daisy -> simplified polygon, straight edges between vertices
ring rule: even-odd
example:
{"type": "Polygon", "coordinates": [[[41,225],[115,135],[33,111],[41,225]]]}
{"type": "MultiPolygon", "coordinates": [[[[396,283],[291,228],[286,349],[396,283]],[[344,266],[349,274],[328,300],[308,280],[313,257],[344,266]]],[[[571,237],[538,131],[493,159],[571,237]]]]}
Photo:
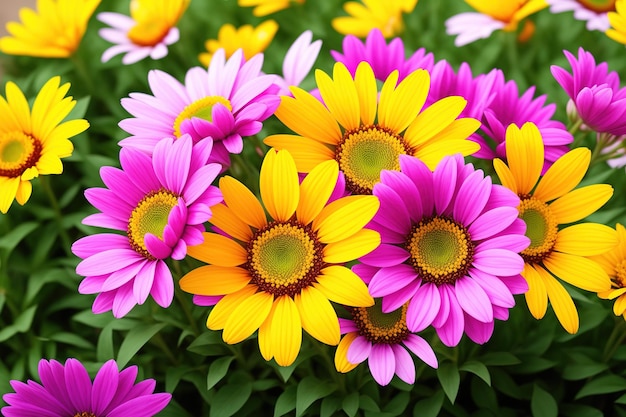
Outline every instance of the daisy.
{"type": "Polygon", "coordinates": [[[29,379],[26,383],[15,380],[9,381],[15,393],[4,394],[3,399],[8,405],[2,408],[2,416],[9,417],[42,416],[53,417],[119,417],[123,416],[146,417],[153,417],[166,407],[172,398],[170,393],[154,393],[156,382],[151,378],[135,383],[139,368],[132,366],[120,371],[114,360],[108,360],[101,367],[92,381],[85,367],[78,359],[69,358],[63,364],[55,360],[39,360],[38,371],[41,384],[29,379]]]}
{"type": "Polygon", "coordinates": [[[597,65],[592,54],[586,51],[581,47],[578,51],[578,60],[568,51],[563,51],[572,69],[571,73],[556,65],[551,66],[552,75],[565,91],[574,105],[577,113],[585,128],[600,133],[609,133],[615,136],[626,135],[626,88],[620,88],[620,82],[619,75],[614,71],[608,71],[608,65],[605,61],[597,65]]]}
{"type": "Polygon", "coordinates": [[[371,67],[377,80],[384,81],[394,70],[398,70],[399,74],[398,81],[402,81],[405,77],[416,69],[424,69],[430,72],[433,68],[434,58],[432,53],[426,53],[425,49],[421,48],[416,51],[407,59],[404,45],[402,39],[398,37],[393,38],[388,44],[380,29],[374,27],[368,34],[364,42],[354,35],[346,35],[342,41],[343,52],[331,50],[331,54],[335,61],[343,63],[353,77],[360,62],[367,61],[371,67]]]}
{"type": "Polygon", "coordinates": [[[570,295],[563,285],[561,280],[586,291],[601,292],[611,289],[611,281],[600,265],[587,257],[601,254],[613,248],[617,242],[615,231],[604,225],[587,222],[578,222],[594,212],[610,199],[614,189],[608,184],[597,184],[576,188],[586,172],[589,165],[591,152],[585,148],[575,148],[561,157],[541,176],[544,157],[544,147],[540,132],[533,123],[525,123],[521,129],[512,124],[507,128],[506,147],[507,165],[499,159],[494,160],[494,167],[502,184],[520,197],[519,216],[526,224],[526,234],[530,239],[530,246],[520,253],[525,262],[523,274],[530,290],[524,295],[531,314],[537,319],[544,318],[549,300],[560,323],[567,332],[576,334],[579,324],[578,313],[570,295]],[[578,224],[562,227],[574,222],[578,224]]]}
{"type": "Polygon", "coordinates": [[[489,339],[493,331],[495,319],[508,320],[508,311],[515,303],[513,295],[524,292],[527,288],[520,274],[525,264],[518,253],[529,245],[529,240],[524,234],[524,223],[519,220],[517,206],[520,200],[515,194],[501,186],[491,184],[491,178],[469,164],[465,164],[461,155],[446,156],[432,171],[419,159],[405,155],[400,156],[401,171],[383,171],[380,182],[374,186],[373,194],[380,199],[381,207],[369,226],[381,234],[381,245],[369,254],[362,257],[352,269],[367,282],[371,296],[382,299],[382,312],[391,312],[409,302],[406,315],[407,329],[412,332],[419,332],[432,325],[445,346],[457,346],[464,332],[475,342],[481,344],[489,339]]]}
{"type": "Polygon", "coordinates": [[[371,30],[375,28],[379,29],[385,38],[389,38],[398,35],[403,32],[404,26],[402,15],[404,13],[411,13],[419,0],[362,0],[362,3],[354,1],[348,1],[343,6],[346,13],[351,15],[334,18],[331,23],[334,29],[341,34],[346,35],[350,34],[362,38],[366,37],[371,30]]]}
{"type": "Polygon", "coordinates": [[[610,27],[608,16],[609,12],[615,11],[615,6],[616,0],[546,0],[550,7],[550,12],[555,13],[559,13],[573,11],[574,18],[582,21],[586,21],[586,26],[588,30],[596,30],[604,32],[610,27]]]}
{"type": "Polygon", "coordinates": [[[409,384],[414,384],[416,375],[414,363],[410,351],[433,368],[438,368],[438,362],[434,352],[428,343],[421,337],[408,331],[406,320],[407,304],[394,311],[386,313],[382,311],[380,300],[376,300],[376,305],[369,307],[350,308],[352,319],[340,319],[341,333],[345,334],[338,345],[335,355],[335,366],[338,371],[344,373],[348,372],[367,359],[370,372],[377,383],[383,386],[388,385],[395,374],[403,381],[409,384]]]}
{"type": "Polygon", "coordinates": [[[123,53],[122,64],[132,64],[148,57],[157,60],[165,57],[168,52],[168,46],[177,42],[180,35],[176,25],[188,6],[190,0],[132,0],[130,4],[130,17],[120,13],[106,12],[97,14],[97,19],[111,27],[99,29],[99,34],[105,41],[115,44],[104,52],[101,58],[102,62],[106,62],[115,56],[123,53]]]}
{"type": "Polygon", "coordinates": [[[184,258],[190,245],[197,245],[203,241],[204,223],[212,216],[210,207],[223,200],[219,190],[211,184],[222,168],[217,164],[207,164],[211,150],[211,141],[204,141],[193,145],[191,137],[186,134],[179,139],[165,138],[156,145],[152,157],[134,148],[123,148],[120,152],[121,169],[104,166],[99,173],[107,188],[90,188],[85,191],[86,199],[101,212],[85,217],[83,224],[116,230],[124,233],[101,233],[81,238],[72,245],[72,252],[83,260],[76,267],[76,273],[85,277],[78,288],[81,294],[98,294],[91,309],[96,314],[111,310],[116,318],[124,316],[137,304],[143,304],[150,294],[161,307],[168,307],[172,300],[174,289],[172,275],[165,261],[169,258],[179,260],[184,258]]]}
{"type": "Polygon", "coordinates": [[[276,82],[280,87],[279,95],[291,95],[289,88],[292,86],[299,86],[300,84],[309,73],[317,58],[321,48],[322,44],[321,40],[312,41],[313,34],[309,29],[300,34],[290,47],[285,56],[282,67],[283,72],[283,76],[277,78],[276,82]]]}
{"type": "Polygon", "coordinates": [[[448,97],[433,104],[427,110],[421,111],[429,90],[429,73],[425,70],[415,70],[396,86],[399,72],[394,70],[385,81],[379,95],[373,70],[367,62],[362,62],[358,67],[353,79],[343,63],[335,63],[332,78],[320,70],[316,70],[316,80],[324,104],[310,94],[299,88],[291,88],[294,97],[283,97],[275,116],[297,135],[271,135],[264,142],[272,147],[288,149],[294,157],[299,172],[308,172],[320,162],[331,159],[337,160],[340,170],[344,173],[349,191],[355,194],[371,193],[374,184],[378,182],[381,169],[399,169],[398,155],[405,154],[417,156],[431,168],[435,166],[443,156],[457,152],[468,155],[478,150],[478,144],[465,139],[479,127],[478,120],[467,118],[457,118],[467,103],[462,97],[448,97]]]}
{"type": "Polygon", "coordinates": [[[243,7],[254,7],[253,11],[253,15],[259,17],[265,16],[290,7],[292,3],[304,4],[305,0],[238,0],[238,6],[243,7]]]}
{"type": "Polygon", "coordinates": [[[118,125],[132,136],[119,142],[122,147],[134,147],[150,153],[162,137],[179,137],[186,133],[191,135],[194,141],[210,138],[213,142],[212,161],[228,167],[230,153],[239,154],[243,148],[242,137],[254,135],[261,130],[263,121],[272,115],[279,103],[278,86],[274,84],[276,76],[262,74],[263,54],[258,54],[248,61],[243,58],[243,50],[239,50],[226,61],[224,49],[220,49],[214,55],[208,68],[195,67],[187,70],[184,85],[170,75],[160,70],[151,70],[148,75],[148,83],[154,95],[131,93],[129,98],[122,98],[121,105],[134,117],[122,120],[118,125]]]}
{"type": "MultiPolygon", "coordinates": [[[[495,30],[516,31],[520,22],[527,17],[547,7],[546,0],[502,0],[498,1],[488,0],[464,0],[478,12],[467,12],[456,15],[445,21],[446,30],[449,35],[457,35],[454,42],[457,47],[462,46],[483,38],[488,38],[495,30]]],[[[526,26],[521,33],[522,40],[530,36],[534,30],[531,22],[526,20],[526,26]]]]}
{"type": "Polygon", "coordinates": [[[622,44],[626,44],[626,0],[615,0],[615,11],[608,12],[607,16],[610,24],[605,33],[612,39],[622,44]]]}
{"type": "Polygon", "coordinates": [[[60,174],[64,171],[61,159],[70,156],[73,150],[73,145],[69,138],[86,130],[90,126],[86,120],[78,119],[63,122],[77,103],[71,96],[64,97],[70,88],[70,83],[60,84],[60,77],[56,76],[46,82],[35,99],[31,109],[26,98],[17,85],[12,82],[6,83],[6,99],[0,96],[0,213],[7,213],[14,199],[22,206],[29,200],[32,190],[31,180],[41,175],[60,174]]]}
{"type": "Polygon", "coordinates": [[[205,42],[205,47],[208,52],[204,52],[199,55],[200,62],[205,66],[209,66],[214,53],[219,49],[223,48],[227,58],[231,57],[237,49],[243,49],[244,59],[248,60],[257,54],[264,51],[272,41],[278,29],[278,24],[273,20],[267,20],[259,25],[255,28],[249,24],[236,28],[231,24],[225,24],[220,27],[217,39],[210,39],[205,42]]]}
{"type": "Polygon", "coordinates": [[[601,266],[611,279],[611,289],[598,293],[598,295],[601,299],[614,300],[613,311],[616,316],[623,316],[626,320],[626,229],[623,225],[618,223],[615,228],[616,230],[618,244],[613,249],[600,255],[589,257],[601,266]]]}
{"type": "Polygon", "coordinates": [[[221,233],[204,233],[204,243],[189,249],[189,255],[208,264],[192,270],[180,280],[183,291],[202,296],[221,296],[209,314],[206,327],[213,330],[223,330],[222,339],[229,344],[241,342],[258,330],[258,342],[262,356],[268,361],[274,358],[280,366],[289,366],[294,362],[300,349],[303,329],[317,340],[330,345],[338,345],[340,338],[339,322],[331,301],[351,307],[366,307],[375,304],[363,281],[343,265],[371,251],[381,242],[378,233],[362,227],[373,217],[380,204],[375,196],[345,196],[328,203],[337,182],[339,166],[333,161],[326,161],[314,169],[300,183],[294,160],[288,152],[269,149],[260,169],[260,192],[265,210],[252,193],[240,181],[228,176],[219,179],[225,203],[215,206],[211,222],[221,233]]]}
{"type": "Polygon", "coordinates": [[[70,56],[77,50],[87,28],[87,24],[96,8],[100,5],[100,0],[39,0],[37,11],[24,7],[20,9],[21,22],[8,22],[5,28],[10,35],[0,38],[0,51],[6,54],[51,58],[65,58],[70,56]]]}

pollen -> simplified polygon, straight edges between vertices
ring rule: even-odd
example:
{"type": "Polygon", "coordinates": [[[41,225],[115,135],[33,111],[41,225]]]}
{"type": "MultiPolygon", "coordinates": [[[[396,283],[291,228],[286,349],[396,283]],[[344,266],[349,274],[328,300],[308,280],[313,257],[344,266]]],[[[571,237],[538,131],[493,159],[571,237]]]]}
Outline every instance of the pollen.
{"type": "Polygon", "coordinates": [[[616,289],[622,288],[626,288],[626,259],[623,259],[616,265],[615,270],[615,275],[612,279],[612,287],[616,289]]]}
{"type": "Polygon", "coordinates": [[[42,146],[38,139],[20,131],[11,131],[0,136],[0,176],[12,178],[19,177],[29,168],[35,166],[41,156],[42,146]]]}
{"type": "Polygon", "coordinates": [[[97,417],[94,413],[88,412],[81,412],[74,414],[74,416],[72,417],[97,417]]]}
{"type": "Polygon", "coordinates": [[[232,111],[232,106],[229,100],[220,96],[208,96],[197,100],[185,107],[175,119],[173,127],[173,132],[176,138],[180,137],[182,135],[181,130],[181,125],[185,120],[189,120],[195,117],[203,119],[212,122],[212,110],[215,104],[219,103],[225,106],[230,111],[232,111]]]}
{"type": "Polygon", "coordinates": [[[539,263],[551,253],[555,243],[558,231],[558,224],[548,205],[544,202],[532,197],[526,197],[521,200],[519,207],[519,216],[526,224],[526,235],[531,241],[529,247],[521,252],[522,258],[528,263],[539,263]]]}
{"type": "Polygon", "coordinates": [[[386,313],[382,312],[382,303],[381,299],[375,299],[375,304],[370,307],[360,307],[351,309],[353,320],[357,327],[360,335],[363,336],[372,343],[385,344],[397,344],[406,339],[409,333],[406,322],[406,314],[408,303],[393,312],[386,313]]]}

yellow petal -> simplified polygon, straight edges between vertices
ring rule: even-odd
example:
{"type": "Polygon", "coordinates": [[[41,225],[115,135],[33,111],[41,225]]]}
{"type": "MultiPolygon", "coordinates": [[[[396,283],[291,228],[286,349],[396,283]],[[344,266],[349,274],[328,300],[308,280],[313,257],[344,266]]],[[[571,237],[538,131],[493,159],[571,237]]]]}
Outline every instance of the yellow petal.
{"type": "Polygon", "coordinates": [[[332,265],[323,269],[317,279],[318,283],[313,283],[314,287],[321,291],[325,297],[334,302],[344,305],[354,307],[369,307],[374,305],[374,300],[369,293],[366,285],[361,278],[349,269],[343,266],[332,265]]]}
{"type": "Polygon", "coordinates": [[[596,292],[604,291],[611,288],[611,282],[609,277],[603,269],[595,262],[589,259],[579,256],[563,253],[553,252],[542,261],[546,267],[552,274],[574,286],[587,291],[596,292]]]}
{"type": "Polygon", "coordinates": [[[0,212],[6,214],[16,196],[20,183],[20,178],[16,177],[12,178],[4,177],[0,177],[0,212]]]}
{"type": "Polygon", "coordinates": [[[354,82],[349,72],[343,63],[337,62],[333,68],[333,80],[327,74],[320,70],[315,70],[315,76],[319,91],[324,103],[333,116],[345,130],[352,130],[360,127],[360,120],[359,99],[354,82]]]}
{"type": "Polygon", "coordinates": [[[579,319],[577,311],[573,301],[566,289],[555,279],[547,279],[544,281],[550,302],[557,318],[563,327],[568,333],[573,334],[577,332],[579,327],[579,319]]]}
{"type": "Polygon", "coordinates": [[[527,122],[520,129],[514,124],[510,124],[506,131],[506,142],[505,142],[508,165],[511,172],[516,181],[518,194],[529,194],[534,187],[540,177],[544,162],[544,144],[540,132],[534,123],[527,122]]]}
{"type": "Polygon", "coordinates": [[[493,160],[493,165],[501,184],[516,194],[518,194],[518,190],[517,185],[515,178],[506,164],[500,159],[497,158],[493,160]]]}
{"type": "Polygon", "coordinates": [[[16,84],[11,81],[8,81],[5,87],[7,101],[20,126],[22,131],[28,132],[32,132],[31,115],[30,108],[25,96],[16,84]]]}
{"type": "Polygon", "coordinates": [[[318,141],[305,137],[290,135],[271,135],[264,140],[265,144],[279,150],[284,149],[288,150],[294,159],[298,172],[302,172],[306,173],[311,171],[320,163],[330,160],[334,160],[335,156],[334,151],[328,146],[318,141]]]}
{"type": "Polygon", "coordinates": [[[409,74],[393,91],[390,87],[396,83],[397,77],[397,71],[394,71],[395,76],[390,75],[384,85],[380,95],[378,115],[378,121],[379,125],[389,129],[395,133],[399,133],[405,130],[409,125],[417,116],[421,110],[426,100],[430,86],[430,75],[426,70],[418,69],[409,74]]]}
{"type": "Polygon", "coordinates": [[[578,185],[586,173],[590,161],[591,153],[588,148],[577,148],[570,151],[558,159],[548,170],[541,179],[538,184],[533,196],[545,202],[558,198],[568,193],[578,185]]]}
{"type": "Polygon", "coordinates": [[[268,212],[273,219],[279,221],[286,221],[294,214],[300,198],[300,192],[298,174],[294,160],[287,150],[283,150],[277,151],[271,148],[266,154],[260,172],[260,192],[263,203],[268,212]]]}
{"type": "Polygon", "coordinates": [[[247,252],[245,248],[231,239],[215,233],[203,232],[204,242],[201,244],[188,247],[187,252],[190,256],[206,263],[226,267],[234,267],[246,263],[247,259],[247,252]]]}
{"type": "Polygon", "coordinates": [[[328,160],[319,164],[305,177],[300,185],[300,198],[296,212],[297,219],[304,225],[308,225],[320,212],[326,204],[332,193],[337,182],[339,170],[336,160],[328,160]]]}
{"type": "Polygon", "coordinates": [[[219,187],[223,195],[224,201],[229,208],[243,221],[249,225],[257,229],[263,228],[267,223],[266,217],[262,207],[258,200],[254,195],[247,187],[237,180],[229,176],[224,176],[219,181],[219,187]]]}
{"type": "Polygon", "coordinates": [[[243,242],[248,242],[252,236],[251,230],[248,224],[243,221],[228,207],[224,204],[220,203],[211,207],[212,215],[209,222],[229,235],[243,242]]]}
{"type": "Polygon", "coordinates": [[[607,184],[595,184],[573,190],[554,201],[550,205],[550,210],[556,217],[559,224],[571,223],[582,219],[595,212],[609,200],[613,194],[613,187],[607,184]]]}
{"type": "Polygon", "coordinates": [[[528,306],[530,313],[538,320],[543,318],[546,312],[548,299],[544,281],[535,268],[541,268],[537,266],[535,267],[525,263],[522,275],[527,281],[529,288],[525,295],[526,302],[528,306]]]}
{"type": "Polygon", "coordinates": [[[337,371],[342,373],[346,373],[354,369],[359,364],[354,364],[350,363],[347,359],[347,353],[348,349],[352,343],[358,335],[357,331],[346,334],[341,340],[338,345],[335,354],[334,361],[337,371]]]}
{"type": "MultiPolygon", "coordinates": [[[[442,155],[451,155],[457,153],[461,153],[465,156],[473,153],[480,149],[480,145],[474,141],[465,140],[480,127],[481,123],[477,120],[472,118],[458,118],[453,121],[442,130],[429,138],[416,136],[412,129],[411,135],[405,135],[404,137],[410,148],[414,148],[418,152],[423,149],[434,147],[441,148],[446,152],[442,155]],[[456,145],[467,141],[467,146],[471,146],[470,150],[461,149],[457,149],[456,145]],[[425,142],[420,141],[424,138],[425,142]]],[[[423,113],[418,116],[418,120],[422,118],[423,113]]]]}
{"type": "Polygon", "coordinates": [[[265,321],[259,329],[259,346],[264,359],[269,360],[273,357],[279,366],[289,366],[294,362],[300,350],[302,338],[302,329],[300,317],[298,310],[292,298],[286,295],[276,298],[270,313],[265,321]]]}
{"type": "Polygon", "coordinates": [[[179,283],[182,290],[191,294],[207,296],[218,296],[236,292],[244,288],[250,282],[251,277],[248,271],[242,268],[234,267],[224,267],[212,265],[205,265],[192,270],[182,277],[179,283]]]}
{"type": "Polygon", "coordinates": [[[613,310],[615,315],[618,316],[623,314],[626,310],[626,297],[619,297],[614,303],[613,310]]]}
{"type": "Polygon", "coordinates": [[[32,193],[32,183],[29,181],[19,181],[19,185],[15,195],[15,199],[20,205],[24,205],[29,199],[32,193]]]}
{"type": "Polygon", "coordinates": [[[254,295],[259,288],[255,285],[248,285],[237,292],[225,295],[212,309],[207,319],[207,327],[212,330],[220,330],[224,328],[227,320],[232,314],[235,308],[241,304],[246,299],[254,295]]]}
{"type": "MultiPolygon", "coordinates": [[[[464,156],[467,156],[472,154],[480,149],[480,145],[477,143],[469,140],[460,139],[454,140],[437,141],[433,143],[430,143],[414,152],[413,156],[417,157],[427,165],[429,169],[434,170],[435,168],[444,157],[455,154],[460,153],[464,156]]],[[[463,119],[466,120],[475,120],[473,119],[463,119]]]]}
{"type": "Polygon", "coordinates": [[[460,114],[467,104],[467,100],[459,96],[449,96],[437,101],[424,110],[409,126],[404,135],[405,139],[413,143],[425,143],[451,124],[460,114]]]}
{"type": "Polygon", "coordinates": [[[338,345],[340,338],[340,331],[338,319],[336,313],[331,304],[321,291],[310,286],[303,289],[300,294],[295,295],[294,300],[299,312],[303,329],[313,337],[323,343],[330,345],[338,345]]]}
{"type": "Polygon", "coordinates": [[[376,80],[371,67],[365,60],[358,65],[354,80],[359,100],[359,104],[361,123],[366,126],[373,124],[376,116],[378,94],[376,80]]]}
{"type": "Polygon", "coordinates": [[[369,253],[379,246],[381,239],[379,233],[373,230],[367,229],[362,229],[353,235],[343,240],[326,245],[323,250],[323,261],[330,264],[336,264],[348,262],[359,258],[369,253]]]}
{"type": "Polygon", "coordinates": [[[322,209],[319,215],[313,222],[312,229],[318,233],[318,237],[322,243],[333,243],[348,238],[364,227],[372,218],[376,213],[380,204],[378,198],[374,196],[355,195],[341,198],[332,202],[322,209]]]}
{"type": "Polygon", "coordinates": [[[266,319],[272,307],[274,296],[266,292],[258,292],[240,301],[239,305],[235,307],[231,314],[226,320],[222,336],[224,342],[231,344],[235,344],[244,340],[253,334],[261,325],[266,319]]]}
{"type": "Polygon", "coordinates": [[[558,232],[554,248],[555,251],[574,255],[585,256],[599,255],[610,250],[618,244],[617,234],[613,228],[604,225],[593,223],[581,223],[564,228],[558,232]]]}

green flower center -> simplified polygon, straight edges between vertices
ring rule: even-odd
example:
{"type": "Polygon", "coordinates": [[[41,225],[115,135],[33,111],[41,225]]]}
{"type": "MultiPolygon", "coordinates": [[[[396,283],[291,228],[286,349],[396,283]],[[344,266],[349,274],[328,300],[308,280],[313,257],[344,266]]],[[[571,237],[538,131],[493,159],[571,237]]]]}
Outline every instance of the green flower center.
{"type": "Polygon", "coordinates": [[[180,137],[181,135],[180,127],[183,121],[191,119],[195,117],[203,119],[212,123],[212,109],[215,104],[220,103],[232,111],[232,106],[229,100],[220,96],[207,96],[195,101],[184,108],[175,120],[173,128],[175,137],[180,137]]]}
{"type": "Polygon", "coordinates": [[[351,309],[352,316],[361,336],[363,336],[373,343],[392,344],[397,344],[405,340],[409,333],[406,323],[406,314],[408,303],[393,312],[387,313],[382,312],[382,303],[381,299],[375,299],[375,304],[370,307],[360,307],[351,309]]]}
{"type": "Polygon", "coordinates": [[[466,228],[450,219],[439,217],[432,218],[423,220],[413,228],[407,239],[407,249],[411,255],[410,262],[422,280],[440,285],[446,283],[452,284],[458,279],[465,276],[473,259],[474,245],[466,228]]]}
{"type": "Polygon", "coordinates": [[[614,11],[616,10],[615,7],[616,0],[578,0],[578,2],[588,9],[596,12],[597,13],[604,13],[614,11]]]}
{"type": "Polygon", "coordinates": [[[551,253],[556,240],[558,229],[558,224],[548,205],[545,203],[532,197],[528,197],[521,200],[519,208],[519,216],[526,224],[526,235],[531,241],[529,247],[521,252],[521,255],[527,263],[539,263],[551,253]]]}
{"type": "Polygon", "coordinates": [[[335,153],[335,158],[345,176],[348,189],[354,194],[371,194],[374,184],[379,182],[381,170],[400,170],[399,155],[409,153],[403,138],[379,126],[365,126],[345,133],[343,139],[337,147],[335,153]]]}
{"type": "Polygon", "coordinates": [[[19,131],[12,131],[0,136],[0,176],[12,178],[21,176],[24,171],[31,167],[35,166],[41,155],[42,145],[37,139],[29,135],[19,131]]]}
{"type": "Polygon", "coordinates": [[[161,239],[163,238],[163,232],[168,220],[169,215],[173,207],[177,205],[178,201],[178,197],[169,191],[165,190],[159,190],[148,194],[138,203],[131,213],[128,224],[127,234],[129,238],[130,244],[133,249],[148,259],[154,259],[147,249],[145,243],[144,238],[147,233],[151,233],[161,239]]]}

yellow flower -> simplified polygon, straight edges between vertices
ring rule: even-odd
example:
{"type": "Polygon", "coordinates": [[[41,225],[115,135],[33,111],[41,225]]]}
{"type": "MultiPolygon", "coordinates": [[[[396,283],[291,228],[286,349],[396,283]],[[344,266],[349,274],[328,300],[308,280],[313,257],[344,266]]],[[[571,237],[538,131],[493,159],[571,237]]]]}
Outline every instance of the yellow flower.
{"type": "Polygon", "coordinates": [[[290,7],[291,3],[296,3],[303,4],[306,0],[238,0],[238,5],[241,7],[255,7],[253,11],[253,15],[260,17],[265,16],[290,7]]]}
{"type": "Polygon", "coordinates": [[[616,0],[615,5],[616,12],[608,12],[608,17],[611,27],[605,32],[607,36],[616,41],[623,44],[626,44],[626,0],[616,0]]]}
{"type": "Polygon", "coordinates": [[[281,134],[269,136],[264,143],[276,148],[287,149],[294,157],[299,172],[308,172],[321,162],[336,159],[345,177],[348,188],[353,194],[369,194],[379,179],[381,170],[399,170],[399,154],[407,154],[416,156],[433,169],[444,156],[456,153],[468,155],[477,151],[480,145],[467,139],[480,126],[480,122],[471,118],[457,118],[466,105],[466,100],[458,96],[447,97],[434,103],[422,111],[430,86],[429,72],[419,69],[410,74],[397,85],[398,71],[393,71],[385,81],[379,94],[373,70],[367,62],[362,62],[357,68],[354,79],[342,63],[335,64],[332,78],[320,70],[316,70],[316,79],[324,104],[307,92],[297,87],[290,88],[294,97],[281,96],[281,103],[275,114],[288,127],[298,135],[281,134]]]}
{"type": "Polygon", "coordinates": [[[344,35],[350,34],[362,38],[366,37],[371,30],[375,28],[379,28],[385,38],[389,38],[401,34],[404,28],[402,13],[411,13],[415,7],[418,0],[362,0],[363,3],[353,1],[349,1],[344,4],[344,10],[351,16],[337,17],[331,23],[334,29],[338,32],[344,35]]]}
{"type": "Polygon", "coordinates": [[[326,161],[311,171],[300,184],[294,160],[288,152],[269,149],[260,171],[260,192],[265,210],[253,194],[240,182],[229,176],[223,177],[219,183],[225,202],[212,207],[211,223],[231,237],[215,233],[204,233],[204,244],[187,248],[189,255],[208,264],[192,270],[181,279],[180,286],[186,292],[204,296],[223,296],[212,309],[207,321],[207,328],[215,330],[223,329],[223,340],[230,345],[242,341],[258,330],[258,343],[263,357],[268,361],[274,358],[279,365],[287,366],[293,363],[300,349],[303,329],[319,341],[331,345],[338,345],[340,338],[339,320],[331,302],[354,307],[365,307],[375,304],[364,282],[344,264],[368,253],[380,244],[378,232],[363,228],[373,217],[380,205],[376,196],[346,196],[328,203],[338,178],[338,165],[333,161],[326,161]]]}
{"type": "Polygon", "coordinates": [[[267,20],[255,28],[252,25],[246,24],[237,29],[231,24],[225,24],[220,27],[218,34],[218,40],[210,39],[206,41],[205,46],[208,52],[201,53],[198,58],[204,66],[209,66],[214,53],[222,47],[225,51],[226,58],[230,57],[239,49],[243,49],[243,53],[246,60],[248,60],[256,54],[264,51],[272,41],[278,29],[278,24],[273,20],[267,20]]]}
{"type": "Polygon", "coordinates": [[[20,205],[26,204],[31,194],[32,188],[30,180],[40,175],[61,174],[63,167],[60,158],[69,157],[73,150],[73,144],[67,139],[86,130],[89,125],[87,121],[82,119],[68,121],[61,123],[74,107],[75,101],[70,97],[64,97],[70,86],[69,82],[61,86],[59,76],[50,79],[42,88],[35,100],[31,111],[27,99],[17,85],[11,82],[6,83],[6,100],[0,96],[0,212],[6,213],[15,198],[20,205]]]}
{"type": "Polygon", "coordinates": [[[86,30],[88,21],[99,4],[101,0],[37,0],[38,12],[26,7],[20,9],[20,16],[22,23],[14,22],[7,23],[6,28],[10,36],[0,37],[0,51],[6,54],[52,58],[57,57],[69,57],[78,47],[86,30]]]}
{"type": "Polygon", "coordinates": [[[137,23],[128,32],[127,36],[134,44],[145,46],[149,45],[153,46],[159,43],[166,35],[178,22],[189,5],[190,0],[132,0],[130,4],[130,12],[131,18],[137,23]]]}
{"type": "Polygon", "coordinates": [[[539,320],[544,317],[549,300],[561,325],[570,333],[576,333],[579,325],[578,313],[571,297],[559,279],[583,290],[594,292],[602,292],[611,289],[611,282],[607,274],[598,263],[588,258],[612,249],[617,243],[617,235],[611,227],[594,223],[579,223],[566,227],[559,226],[580,221],[597,210],[609,200],[613,193],[613,188],[606,184],[595,184],[574,189],[586,174],[592,153],[586,148],[575,148],[561,157],[541,176],[544,159],[544,147],[540,133],[536,126],[529,122],[520,129],[515,124],[509,125],[506,134],[506,152],[508,166],[500,159],[494,160],[494,167],[503,185],[519,195],[521,201],[519,207],[520,217],[526,224],[526,235],[531,241],[530,246],[520,253],[526,263],[522,274],[527,281],[529,289],[525,296],[531,314],[539,320]]]}
{"type": "Polygon", "coordinates": [[[614,314],[618,316],[623,316],[626,320],[626,230],[622,224],[616,224],[616,230],[618,243],[616,247],[603,254],[591,257],[590,258],[597,262],[611,278],[611,289],[597,293],[600,298],[611,300],[615,300],[613,307],[614,314]]]}

